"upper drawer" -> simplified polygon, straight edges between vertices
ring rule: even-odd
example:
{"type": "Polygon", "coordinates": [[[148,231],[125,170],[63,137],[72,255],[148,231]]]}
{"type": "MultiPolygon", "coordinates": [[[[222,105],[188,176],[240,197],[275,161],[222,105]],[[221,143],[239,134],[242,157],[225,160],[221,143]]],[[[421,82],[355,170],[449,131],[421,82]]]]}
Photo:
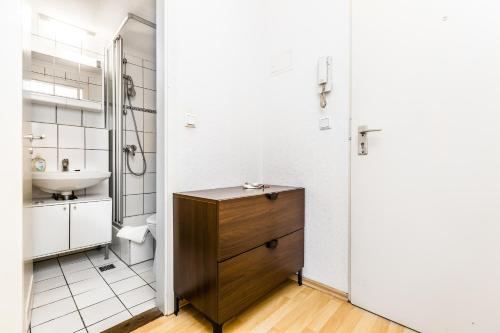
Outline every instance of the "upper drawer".
{"type": "Polygon", "coordinates": [[[276,193],[278,197],[272,197],[269,195],[262,195],[223,201],[219,202],[219,225],[218,260],[222,261],[263,244],[273,239],[281,237],[304,227],[304,189],[295,189],[276,193]]]}

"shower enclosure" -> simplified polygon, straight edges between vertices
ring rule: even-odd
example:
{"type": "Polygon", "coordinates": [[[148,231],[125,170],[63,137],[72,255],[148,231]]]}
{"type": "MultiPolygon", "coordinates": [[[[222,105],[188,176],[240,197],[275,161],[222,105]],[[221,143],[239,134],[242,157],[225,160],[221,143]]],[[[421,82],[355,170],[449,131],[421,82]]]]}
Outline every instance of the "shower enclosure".
{"type": "Polygon", "coordinates": [[[109,189],[113,199],[113,251],[130,265],[153,258],[153,240],[150,235],[142,245],[115,238],[120,227],[127,225],[134,226],[146,224],[146,218],[155,213],[156,191],[156,175],[155,170],[156,150],[155,146],[156,138],[155,35],[155,24],[133,14],[129,14],[122,24],[105,55],[105,102],[110,130],[110,161],[112,176],[109,189]]]}

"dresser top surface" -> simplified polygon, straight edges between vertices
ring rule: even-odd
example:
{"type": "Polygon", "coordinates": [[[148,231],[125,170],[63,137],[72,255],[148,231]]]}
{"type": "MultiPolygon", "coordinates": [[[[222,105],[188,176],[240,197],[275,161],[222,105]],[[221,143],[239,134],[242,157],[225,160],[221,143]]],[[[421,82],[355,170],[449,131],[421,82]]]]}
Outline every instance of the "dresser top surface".
{"type": "Polygon", "coordinates": [[[204,199],[210,200],[221,201],[233,199],[249,197],[261,195],[268,193],[290,191],[292,190],[303,189],[299,187],[283,186],[275,185],[271,185],[264,189],[245,189],[241,186],[233,187],[212,189],[204,190],[183,192],[175,193],[175,195],[185,196],[204,199]]]}

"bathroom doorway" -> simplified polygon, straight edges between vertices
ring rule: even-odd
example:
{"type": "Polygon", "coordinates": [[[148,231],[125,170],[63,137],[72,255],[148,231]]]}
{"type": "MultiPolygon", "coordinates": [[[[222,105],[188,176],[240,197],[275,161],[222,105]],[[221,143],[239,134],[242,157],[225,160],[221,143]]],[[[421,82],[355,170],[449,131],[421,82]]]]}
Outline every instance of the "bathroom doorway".
{"type": "Polygon", "coordinates": [[[161,219],[156,218],[156,203],[160,198],[163,163],[157,162],[158,133],[163,131],[161,122],[157,122],[158,105],[163,99],[157,88],[157,72],[156,59],[158,50],[156,30],[157,18],[155,0],[125,2],[117,0],[98,1],[26,0],[31,9],[31,54],[26,82],[31,108],[31,135],[41,138],[33,143],[33,156],[29,166],[34,176],[32,202],[29,209],[33,218],[33,273],[27,272],[31,280],[28,321],[32,331],[101,331],[158,306],[165,313],[164,264],[155,264],[155,249],[164,249],[162,235],[155,237],[163,228],[161,219]],[[79,179],[78,187],[55,189],[55,176],[67,178],[74,185],[73,176],[79,179]],[[94,181],[83,186],[81,179],[94,181]]]}

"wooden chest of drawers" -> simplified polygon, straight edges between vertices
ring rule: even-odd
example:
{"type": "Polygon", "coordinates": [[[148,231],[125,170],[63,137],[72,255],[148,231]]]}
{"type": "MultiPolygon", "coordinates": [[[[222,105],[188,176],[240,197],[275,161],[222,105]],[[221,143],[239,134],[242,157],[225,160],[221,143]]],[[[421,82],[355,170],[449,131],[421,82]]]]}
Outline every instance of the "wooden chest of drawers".
{"type": "Polygon", "coordinates": [[[178,193],[174,194],[174,290],[176,297],[176,315],[180,299],[185,298],[214,324],[214,332],[222,332],[222,324],[239,313],[288,278],[293,272],[298,272],[300,285],[304,256],[304,188],[272,186],[263,190],[246,190],[240,187],[178,193]]]}

